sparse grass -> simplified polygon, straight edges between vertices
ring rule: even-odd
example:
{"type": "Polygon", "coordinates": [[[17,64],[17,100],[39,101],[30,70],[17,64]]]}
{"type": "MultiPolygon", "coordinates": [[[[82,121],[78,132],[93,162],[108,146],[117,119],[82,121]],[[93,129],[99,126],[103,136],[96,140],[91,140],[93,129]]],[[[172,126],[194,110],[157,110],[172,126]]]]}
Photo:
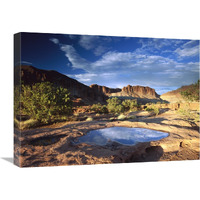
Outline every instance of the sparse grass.
{"type": "Polygon", "coordinates": [[[115,120],[115,117],[112,117],[108,120],[113,121],[115,120]]]}
{"type": "Polygon", "coordinates": [[[40,124],[38,121],[39,120],[31,119],[25,121],[21,121],[21,122],[15,118],[14,121],[14,125],[15,127],[20,129],[21,130],[27,129],[31,128],[36,127],[40,124]]]}
{"type": "Polygon", "coordinates": [[[137,117],[134,115],[130,115],[132,116],[128,116],[127,119],[135,119],[137,117]]]}
{"type": "Polygon", "coordinates": [[[95,112],[100,114],[107,113],[108,113],[108,110],[106,105],[102,105],[99,103],[97,104],[93,104],[91,108],[91,110],[95,112]]]}
{"type": "Polygon", "coordinates": [[[122,120],[126,119],[126,116],[124,114],[120,114],[117,118],[118,120],[122,120]]]}
{"type": "Polygon", "coordinates": [[[40,127],[46,125],[56,124],[56,123],[68,121],[77,121],[77,116],[71,115],[73,116],[58,115],[57,116],[53,116],[50,122],[46,123],[47,122],[42,122],[32,118],[24,121],[19,121],[18,119],[14,118],[14,127],[19,129],[22,130],[33,128],[40,127]]]}
{"type": "Polygon", "coordinates": [[[188,121],[188,122],[197,123],[200,121],[199,116],[199,114],[197,113],[192,112],[190,109],[180,109],[176,112],[181,116],[182,119],[188,121]]]}

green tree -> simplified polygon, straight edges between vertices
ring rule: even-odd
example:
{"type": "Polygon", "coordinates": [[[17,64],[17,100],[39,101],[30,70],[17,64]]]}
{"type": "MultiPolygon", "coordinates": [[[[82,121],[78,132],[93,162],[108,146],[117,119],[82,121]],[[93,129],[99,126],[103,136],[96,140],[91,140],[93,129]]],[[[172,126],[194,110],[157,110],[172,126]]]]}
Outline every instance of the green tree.
{"type": "Polygon", "coordinates": [[[121,103],[121,100],[116,97],[112,98],[111,98],[107,100],[107,107],[109,112],[114,113],[119,113],[124,112],[124,107],[121,103]]]}
{"type": "Polygon", "coordinates": [[[122,104],[127,112],[129,110],[133,111],[137,110],[138,107],[137,100],[135,100],[127,99],[123,101],[122,104]]]}
{"type": "Polygon", "coordinates": [[[19,101],[21,113],[25,114],[30,116],[31,118],[36,119],[40,122],[46,123],[50,122],[54,115],[68,115],[72,113],[72,102],[69,96],[69,93],[67,89],[60,86],[56,86],[51,83],[47,82],[43,82],[41,83],[37,83],[31,86],[27,85],[22,85],[21,89],[20,98],[20,103],[19,101]]]}
{"type": "Polygon", "coordinates": [[[101,113],[100,114],[104,113],[108,113],[108,109],[107,109],[106,105],[102,105],[99,103],[97,104],[93,104],[91,108],[91,110],[97,113],[101,113]]]}

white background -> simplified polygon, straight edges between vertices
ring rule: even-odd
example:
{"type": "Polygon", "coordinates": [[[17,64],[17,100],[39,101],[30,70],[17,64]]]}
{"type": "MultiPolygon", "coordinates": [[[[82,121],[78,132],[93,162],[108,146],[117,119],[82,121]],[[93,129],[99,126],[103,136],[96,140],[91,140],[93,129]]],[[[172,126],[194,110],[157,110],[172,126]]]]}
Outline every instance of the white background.
{"type": "Polygon", "coordinates": [[[191,39],[200,39],[199,16],[199,7],[198,0],[183,1],[167,0],[169,1],[151,0],[130,1],[126,0],[120,1],[106,0],[94,1],[96,0],[48,1],[37,0],[31,1],[24,1],[20,0],[16,1],[7,0],[0,3],[0,24],[1,28],[0,39],[0,120],[1,127],[0,132],[0,198],[4,200],[11,199],[29,200],[44,199],[120,199],[198,199],[199,190],[200,166],[200,161],[187,161],[121,164],[86,166],[45,167],[41,168],[19,168],[13,165],[8,161],[13,155],[13,125],[12,121],[13,115],[12,107],[13,101],[13,34],[17,32],[39,32],[104,35],[148,37],[191,39]]]}

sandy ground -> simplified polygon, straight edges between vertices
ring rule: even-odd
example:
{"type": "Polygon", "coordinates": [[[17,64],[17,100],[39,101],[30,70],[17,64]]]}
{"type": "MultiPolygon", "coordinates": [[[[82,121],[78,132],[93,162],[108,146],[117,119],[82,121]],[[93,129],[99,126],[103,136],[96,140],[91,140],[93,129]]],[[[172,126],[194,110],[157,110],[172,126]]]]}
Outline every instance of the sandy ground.
{"type": "Polygon", "coordinates": [[[15,163],[21,167],[49,166],[70,165],[97,164],[133,162],[158,161],[183,160],[195,160],[199,159],[199,126],[194,126],[180,118],[175,111],[167,110],[162,109],[162,113],[155,117],[144,111],[133,113],[136,118],[127,120],[117,120],[111,121],[109,115],[103,115],[93,121],[71,122],[63,123],[30,130],[20,131],[16,129],[14,134],[15,136],[14,158],[15,163]],[[139,143],[134,146],[127,146],[114,142],[105,146],[91,145],[83,143],[84,144],[75,144],[74,141],[79,137],[85,135],[88,131],[101,128],[113,127],[116,126],[133,127],[148,128],[169,133],[169,136],[158,141],[139,143]]]}

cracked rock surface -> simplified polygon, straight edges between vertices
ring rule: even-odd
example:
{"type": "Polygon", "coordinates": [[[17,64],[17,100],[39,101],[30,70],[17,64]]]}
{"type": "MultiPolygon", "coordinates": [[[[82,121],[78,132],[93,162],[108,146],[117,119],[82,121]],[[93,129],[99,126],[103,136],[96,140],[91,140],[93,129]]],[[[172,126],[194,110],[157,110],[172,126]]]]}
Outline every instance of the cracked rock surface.
{"type": "Polygon", "coordinates": [[[92,121],[73,122],[61,123],[54,126],[50,126],[28,130],[20,131],[15,128],[15,139],[14,156],[15,163],[22,167],[49,166],[72,165],[97,164],[134,162],[157,161],[184,160],[195,160],[199,159],[199,127],[193,127],[187,122],[183,120],[177,115],[175,111],[167,111],[157,116],[153,116],[141,111],[134,114],[136,117],[132,119],[118,120],[110,120],[109,116],[105,115],[96,120],[92,121]],[[146,128],[165,132],[169,133],[169,136],[157,141],[139,143],[134,146],[127,146],[114,142],[108,145],[103,146],[84,144],[86,143],[76,144],[73,142],[79,137],[85,135],[88,131],[102,128],[115,127],[113,126],[133,127],[146,128]]]}

